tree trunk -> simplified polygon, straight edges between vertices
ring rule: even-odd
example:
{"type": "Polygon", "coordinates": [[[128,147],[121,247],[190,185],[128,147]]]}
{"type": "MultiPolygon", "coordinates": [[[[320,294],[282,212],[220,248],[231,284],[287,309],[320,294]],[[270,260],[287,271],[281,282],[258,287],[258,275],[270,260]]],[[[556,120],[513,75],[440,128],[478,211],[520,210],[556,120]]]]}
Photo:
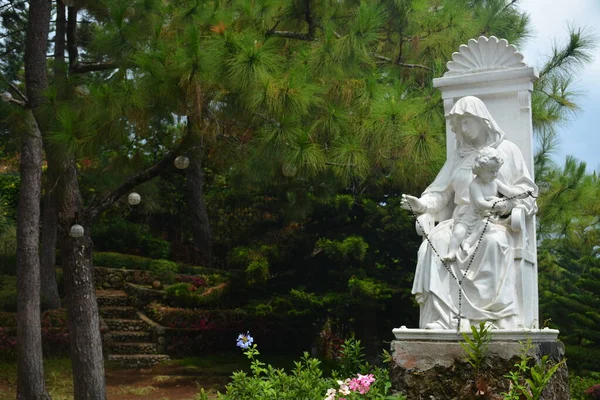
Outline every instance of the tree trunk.
{"type": "Polygon", "coordinates": [[[212,263],[212,234],[208,217],[203,187],[204,181],[204,177],[202,169],[202,157],[200,149],[195,149],[190,156],[190,164],[186,172],[186,183],[188,192],[187,201],[189,217],[191,221],[194,241],[195,252],[197,257],[197,261],[202,265],[211,267],[212,263]]]}
{"type": "MultiPolygon", "coordinates": [[[[57,201],[56,197],[57,191],[56,187],[58,174],[55,172],[56,166],[55,162],[48,162],[47,177],[45,188],[45,194],[43,198],[43,207],[40,258],[41,268],[41,303],[42,309],[56,309],[61,307],[55,270],[56,259],[57,225],[57,201]]],[[[45,154],[50,154],[47,150],[45,154]]]]}
{"type": "Polygon", "coordinates": [[[39,229],[42,161],[42,140],[40,132],[32,112],[28,110],[26,115],[27,131],[21,136],[21,158],[20,162],[21,184],[17,217],[17,338],[18,392],[17,398],[21,400],[40,399],[49,399],[45,386],[44,377],[40,314],[40,265],[38,249],[39,245],[39,229]]]}
{"type": "MultiPolygon", "coordinates": [[[[41,301],[42,309],[56,309],[61,307],[55,270],[57,237],[57,197],[58,161],[51,160],[53,152],[49,147],[48,143],[45,139],[44,144],[46,156],[48,162],[47,177],[45,185],[45,193],[42,201],[43,207],[40,257],[41,269],[41,301]]],[[[54,43],[54,81],[65,80],[65,69],[64,65],[65,59],[66,19],[66,10],[62,0],[56,0],[56,23],[54,43]]]]}
{"type": "Polygon", "coordinates": [[[29,5],[29,15],[26,34],[25,65],[25,78],[27,99],[26,128],[21,137],[21,153],[20,165],[21,183],[17,216],[17,352],[18,377],[17,400],[33,400],[50,399],[46,391],[44,379],[42,344],[40,318],[40,279],[39,234],[41,183],[43,148],[41,132],[34,113],[43,101],[43,91],[47,88],[46,61],[47,37],[48,38],[51,3],[45,0],[30,0],[29,5]]]}
{"type": "Polygon", "coordinates": [[[70,353],[73,371],[74,395],[74,400],[106,400],[105,378],[98,310],[93,276],[92,253],[92,244],[90,234],[91,225],[88,217],[82,213],[82,206],[75,162],[72,160],[61,168],[61,178],[58,185],[59,191],[59,239],[63,269],[70,340],[70,353]],[[80,238],[74,238],[70,236],[70,227],[76,223],[82,225],[85,230],[84,236],[80,238]]]}

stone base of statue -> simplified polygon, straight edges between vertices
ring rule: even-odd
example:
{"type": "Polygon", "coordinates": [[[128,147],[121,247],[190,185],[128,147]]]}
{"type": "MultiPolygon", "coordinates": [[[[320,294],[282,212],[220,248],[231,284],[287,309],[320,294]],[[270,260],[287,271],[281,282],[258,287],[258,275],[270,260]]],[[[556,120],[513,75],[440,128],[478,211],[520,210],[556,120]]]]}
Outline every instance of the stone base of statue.
{"type": "MultiPolygon", "coordinates": [[[[535,362],[539,362],[544,355],[548,355],[553,364],[564,360],[564,345],[557,339],[558,331],[549,329],[521,330],[494,330],[478,378],[474,369],[465,359],[465,352],[460,344],[464,340],[461,334],[454,331],[438,330],[409,329],[403,327],[393,330],[396,338],[391,345],[393,359],[391,367],[392,388],[406,395],[408,399],[422,400],[481,399],[504,399],[501,394],[509,391],[511,383],[505,375],[516,370],[515,366],[519,361],[526,345],[531,366],[535,362]]],[[[565,400],[570,398],[567,367],[564,362],[554,375],[540,398],[546,400],[565,400]]]]}

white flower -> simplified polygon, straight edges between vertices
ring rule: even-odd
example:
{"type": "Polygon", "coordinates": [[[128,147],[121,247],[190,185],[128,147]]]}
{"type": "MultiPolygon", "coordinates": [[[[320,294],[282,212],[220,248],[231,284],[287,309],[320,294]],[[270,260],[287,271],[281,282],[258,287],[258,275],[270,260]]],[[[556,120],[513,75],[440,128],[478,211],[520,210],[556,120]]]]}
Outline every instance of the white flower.
{"type": "Polygon", "coordinates": [[[327,390],[326,396],[324,400],[335,400],[336,392],[336,390],[332,388],[331,388],[327,390]]]}

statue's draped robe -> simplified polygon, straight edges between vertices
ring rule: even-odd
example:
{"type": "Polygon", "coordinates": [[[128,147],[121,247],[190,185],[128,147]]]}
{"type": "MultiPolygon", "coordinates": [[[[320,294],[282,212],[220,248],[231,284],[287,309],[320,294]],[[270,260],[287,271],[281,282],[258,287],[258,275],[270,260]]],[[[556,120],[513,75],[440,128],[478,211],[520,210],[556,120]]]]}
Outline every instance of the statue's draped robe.
{"type": "MultiPolygon", "coordinates": [[[[449,158],[432,184],[426,189],[421,198],[439,223],[428,233],[431,244],[424,240],[419,250],[417,267],[412,291],[421,307],[420,327],[425,328],[428,323],[437,322],[442,328],[452,329],[456,326],[459,309],[459,286],[432,249],[431,243],[442,257],[447,253],[455,217],[469,205],[469,186],[473,179],[472,168],[478,149],[464,145],[457,134],[457,151],[449,158]]],[[[494,321],[498,328],[516,329],[516,317],[519,313],[516,289],[516,270],[514,258],[514,234],[506,223],[490,223],[479,245],[471,248],[469,254],[461,250],[455,263],[446,263],[462,284],[461,314],[473,324],[482,321],[494,321]],[[474,254],[468,275],[463,276],[474,254]]],[[[537,188],[531,178],[521,153],[517,146],[504,138],[504,134],[485,110],[486,116],[479,110],[461,110],[467,113],[482,117],[490,128],[486,145],[497,148],[504,162],[496,178],[510,186],[514,186],[525,192],[537,193],[537,188]]],[[[512,206],[522,207],[528,217],[536,212],[535,198],[510,200],[512,206]]]]}

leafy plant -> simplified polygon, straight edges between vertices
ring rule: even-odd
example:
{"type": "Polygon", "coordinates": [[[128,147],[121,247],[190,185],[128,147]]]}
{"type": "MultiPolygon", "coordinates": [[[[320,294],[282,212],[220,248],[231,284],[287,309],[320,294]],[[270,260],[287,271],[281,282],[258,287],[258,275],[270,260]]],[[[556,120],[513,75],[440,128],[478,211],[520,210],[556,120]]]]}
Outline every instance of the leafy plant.
{"type": "Polygon", "coordinates": [[[477,326],[471,326],[471,334],[473,338],[471,339],[468,334],[463,332],[462,335],[465,342],[459,342],[465,353],[465,360],[474,368],[476,380],[479,378],[480,369],[487,354],[489,343],[492,337],[491,329],[491,325],[482,322],[477,326]]]}
{"type": "Polygon", "coordinates": [[[166,260],[152,260],[148,265],[148,270],[155,274],[158,279],[165,283],[169,283],[174,281],[175,275],[178,271],[177,264],[174,262],[166,260]]]}
{"type": "Polygon", "coordinates": [[[259,353],[256,344],[250,346],[251,342],[241,347],[246,348],[245,353],[251,362],[250,373],[242,371],[235,372],[232,376],[232,381],[227,385],[225,394],[220,394],[218,399],[225,400],[293,400],[301,399],[312,400],[333,399],[362,400],[406,400],[402,394],[391,394],[391,384],[387,370],[382,368],[372,366],[364,362],[361,345],[358,341],[351,339],[345,342],[342,359],[346,359],[340,370],[333,373],[334,378],[325,377],[320,366],[320,361],[312,358],[305,352],[302,358],[296,362],[293,371],[287,372],[283,369],[278,369],[259,360],[259,353]],[[363,370],[364,376],[356,373],[363,370]],[[333,387],[339,387],[339,397],[338,390],[333,387]]]}
{"type": "Polygon", "coordinates": [[[520,400],[524,398],[528,400],[539,400],[543,391],[550,381],[552,377],[565,361],[563,360],[552,365],[548,355],[544,355],[539,362],[530,367],[531,359],[528,354],[532,346],[529,340],[526,344],[522,344],[522,349],[519,358],[519,362],[515,365],[515,369],[504,376],[510,379],[510,389],[508,393],[503,393],[505,400],[520,400]]]}

